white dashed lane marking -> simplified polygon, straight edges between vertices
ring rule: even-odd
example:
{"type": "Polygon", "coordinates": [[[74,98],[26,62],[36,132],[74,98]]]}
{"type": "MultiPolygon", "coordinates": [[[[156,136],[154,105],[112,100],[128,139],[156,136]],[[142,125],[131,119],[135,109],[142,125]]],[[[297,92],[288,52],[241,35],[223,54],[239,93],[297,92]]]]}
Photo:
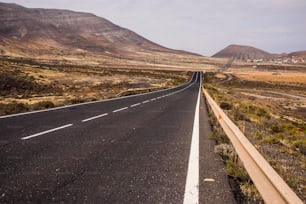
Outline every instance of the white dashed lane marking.
{"type": "MultiPolygon", "coordinates": [[[[38,133],[24,137],[20,138],[23,140],[25,140],[29,139],[43,135],[60,130],[73,126],[73,124],[68,124],[63,126],[62,126],[48,130],[38,133]]],[[[149,103],[149,102],[164,98],[165,97],[170,96],[177,93],[181,92],[185,90],[194,84],[197,80],[194,80],[196,81],[192,83],[188,86],[180,90],[173,92],[169,94],[165,95],[155,98],[150,99],[142,102],[143,103],[137,103],[129,106],[131,107],[135,107],[140,105],[143,104],[149,103]]],[[[106,113],[99,115],[95,116],[82,120],[82,122],[86,122],[103,117],[110,115],[107,113],[106,113]]],[[[112,111],[114,113],[122,111],[127,109],[130,107],[125,107],[123,108],[122,108],[112,111]]],[[[19,115],[17,113],[16,115],[7,116],[7,117],[11,117],[19,115]]],[[[57,108],[59,109],[63,108],[61,107],[62,108],[57,108]]],[[[85,104],[80,104],[83,105],[85,104]]],[[[54,110],[56,110],[55,108],[54,110]]]]}
{"type": "Polygon", "coordinates": [[[141,103],[137,103],[130,106],[131,107],[135,107],[141,105],[141,103]]]}
{"type": "Polygon", "coordinates": [[[82,120],[82,122],[86,122],[89,121],[103,117],[107,116],[108,114],[109,113],[105,113],[100,115],[99,115],[86,119],[82,120]]]}
{"type": "Polygon", "coordinates": [[[128,109],[128,107],[126,107],[112,111],[114,113],[122,111],[128,109]]]}
{"type": "Polygon", "coordinates": [[[71,126],[74,124],[69,124],[67,125],[66,125],[52,129],[38,133],[28,136],[22,138],[20,139],[25,140],[40,136],[45,134],[60,130],[71,126]]]}

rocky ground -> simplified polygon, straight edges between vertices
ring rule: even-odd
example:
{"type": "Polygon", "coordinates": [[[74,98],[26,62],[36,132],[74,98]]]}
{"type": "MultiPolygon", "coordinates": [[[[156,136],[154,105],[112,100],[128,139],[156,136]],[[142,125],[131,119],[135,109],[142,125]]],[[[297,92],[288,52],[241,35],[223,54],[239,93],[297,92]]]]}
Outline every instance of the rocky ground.
{"type": "Polygon", "coordinates": [[[305,114],[306,104],[306,77],[305,73],[277,73],[273,72],[251,73],[238,73],[205,73],[205,86],[213,97],[239,127],[254,145],[295,192],[306,202],[305,186],[306,180],[305,176],[306,166],[306,118],[305,114]]]}
{"type": "Polygon", "coordinates": [[[164,71],[148,70],[104,68],[97,66],[85,66],[66,64],[57,64],[53,62],[43,63],[31,59],[9,58],[2,58],[0,64],[0,115],[10,114],[32,110],[42,109],[51,107],[83,102],[92,101],[151,91],[172,87],[182,83],[187,82],[191,74],[185,71],[180,72],[172,71],[164,71]]]}

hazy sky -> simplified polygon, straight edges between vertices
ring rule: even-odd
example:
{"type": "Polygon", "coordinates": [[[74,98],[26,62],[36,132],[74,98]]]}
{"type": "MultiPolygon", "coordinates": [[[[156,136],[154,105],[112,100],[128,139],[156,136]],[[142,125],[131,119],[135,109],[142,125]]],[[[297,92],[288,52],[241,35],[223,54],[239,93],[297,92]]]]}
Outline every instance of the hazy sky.
{"type": "Polygon", "coordinates": [[[276,53],[289,52],[301,50],[306,50],[306,0],[86,0],[2,0],[5,2],[13,2],[31,8],[53,8],[74,10],[92,13],[105,18],[120,26],[130,29],[152,41],[171,48],[187,50],[208,56],[212,55],[230,44],[241,44],[254,46],[269,52],[276,53]]]}

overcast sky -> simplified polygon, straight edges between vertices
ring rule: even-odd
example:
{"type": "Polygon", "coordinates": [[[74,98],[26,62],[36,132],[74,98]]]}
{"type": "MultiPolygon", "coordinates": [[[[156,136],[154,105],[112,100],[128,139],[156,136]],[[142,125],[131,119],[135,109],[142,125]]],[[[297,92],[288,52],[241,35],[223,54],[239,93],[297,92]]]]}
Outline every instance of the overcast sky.
{"type": "Polygon", "coordinates": [[[212,55],[230,44],[241,44],[254,46],[269,52],[276,53],[289,52],[301,50],[306,50],[306,0],[85,0],[1,0],[5,2],[13,2],[31,8],[51,8],[66,9],[93,13],[99,16],[107,19],[118,25],[132,30],[146,38],[167,47],[175,49],[181,49],[194,52],[208,56],[212,55]]]}

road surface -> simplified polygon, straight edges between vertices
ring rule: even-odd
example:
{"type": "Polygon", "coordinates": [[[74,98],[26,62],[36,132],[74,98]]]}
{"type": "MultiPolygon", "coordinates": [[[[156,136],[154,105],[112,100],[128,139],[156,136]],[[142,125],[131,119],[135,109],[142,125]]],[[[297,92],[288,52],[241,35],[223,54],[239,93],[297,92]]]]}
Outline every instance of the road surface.
{"type": "Polygon", "coordinates": [[[201,73],[195,73],[189,83],[167,90],[116,99],[58,108],[50,110],[4,117],[0,117],[0,203],[199,203],[229,203],[233,202],[233,197],[228,186],[226,177],[223,172],[222,165],[218,158],[213,155],[213,144],[208,141],[209,126],[207,121],[206,108],[200,93],[201,73]],[[203,126],[198,125],[205,122],[203,126]]]}

